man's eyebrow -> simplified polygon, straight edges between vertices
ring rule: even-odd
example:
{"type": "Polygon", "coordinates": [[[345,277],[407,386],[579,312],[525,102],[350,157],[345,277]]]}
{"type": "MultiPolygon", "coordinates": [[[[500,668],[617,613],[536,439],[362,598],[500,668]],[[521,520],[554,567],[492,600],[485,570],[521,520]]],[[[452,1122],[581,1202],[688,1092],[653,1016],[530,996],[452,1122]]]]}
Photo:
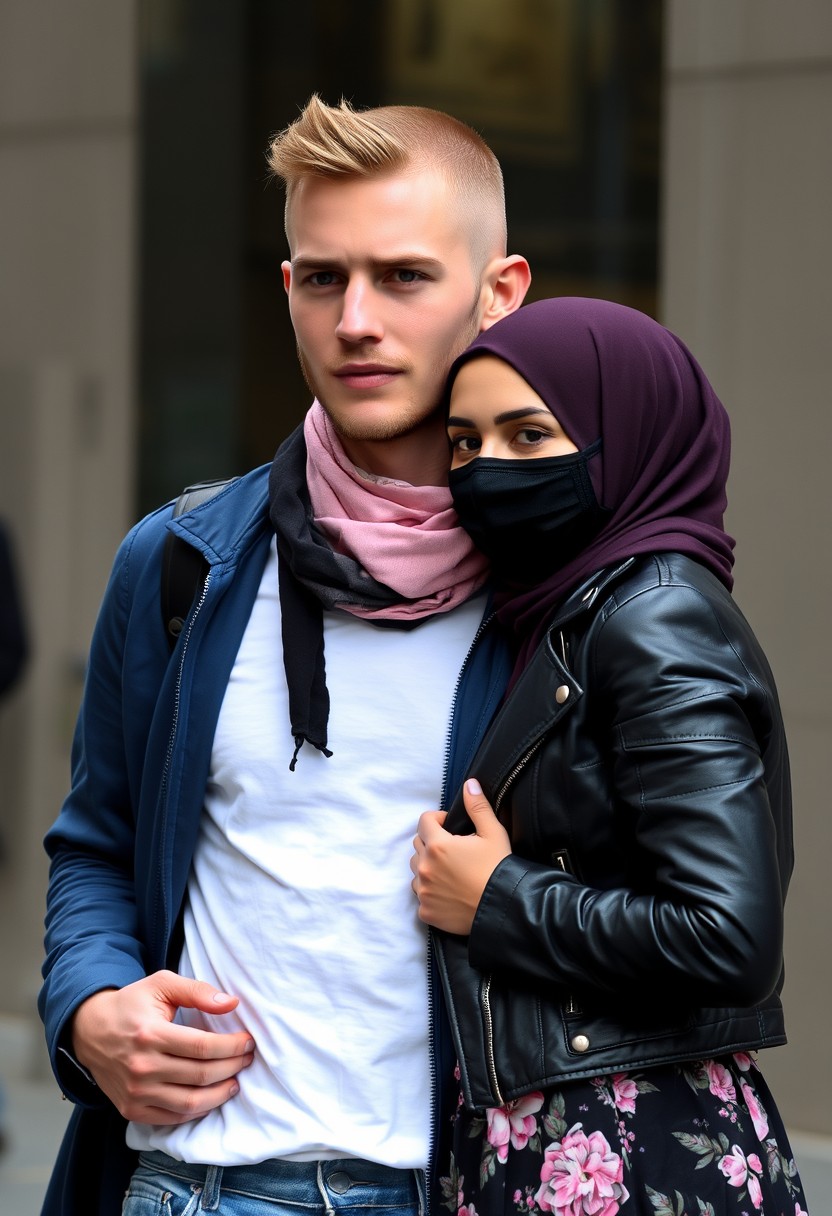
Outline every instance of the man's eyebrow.
{"type": "MultiPolygon", "coordinates": [[[[551,411],[543,407],[528,406],[502,412],[494,417],[493,422],[496,425],[526,417],[537,415],[551,415],[551,411]]],[[[476,423],[472,420],[456,416],[448,416],[447,425],[475,428],[476,423]]]]}
{"type": "MultiPolygon", "coordinates": [[[[372,257],[366,258],[366,264],[375,271],[402,268],[422,268],[440,270],[445,266],[442,261],[425,253],[413,252],[404,252],[395,256],[382,259],[372,257]]],[[[342,269],[346,262],[337,255],[330,257],[324,255],[302,254],[291,260],[292,269],[316,269],[327,268],[342,269]]]]}

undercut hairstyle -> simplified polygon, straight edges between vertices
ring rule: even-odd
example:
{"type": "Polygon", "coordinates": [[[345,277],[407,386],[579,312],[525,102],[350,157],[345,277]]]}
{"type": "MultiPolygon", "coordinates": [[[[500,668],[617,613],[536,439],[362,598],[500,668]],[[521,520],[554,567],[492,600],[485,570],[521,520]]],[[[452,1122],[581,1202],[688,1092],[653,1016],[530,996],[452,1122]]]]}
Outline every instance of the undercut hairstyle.
{"type": "Polygon", "coordinates": [[[314,177],[334,180],[377,176],[434,166],[441,172],[477,224],[485,220],[489,244],[495,244],[494,252],[505,253],[506,231],[503,176],[497,157],[474,129],[445,113],[420,106],[394,105],[357,111],[343,98],[337,107],[325,104],[316,93],[312,96],[298,118],[272,139],[267,156],[270,173],[285,183],[287,215],[294,189],[303,178],[314,177]]]}

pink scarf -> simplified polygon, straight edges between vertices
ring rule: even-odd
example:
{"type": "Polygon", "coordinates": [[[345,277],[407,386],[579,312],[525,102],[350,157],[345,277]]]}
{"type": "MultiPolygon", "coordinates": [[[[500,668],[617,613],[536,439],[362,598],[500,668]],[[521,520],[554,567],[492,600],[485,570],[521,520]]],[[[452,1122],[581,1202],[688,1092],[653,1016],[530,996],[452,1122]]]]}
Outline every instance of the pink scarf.
{"type": "Polygon", "coordinates": [[[365,474],[350,462],[323,407],[316,400],[305,417],[304,436],[307,449],[307,483],[315,522],[325,534],[335,551],[355,559],[376,581],[390,587],[402,597],[401,603],[380,609],[369,609],[345,603],[343,608],[363,618],[414,619],[449,611],[469,598],[487,577],[488,563],[459,524],[448,487],[414,485],[365,474]]]}

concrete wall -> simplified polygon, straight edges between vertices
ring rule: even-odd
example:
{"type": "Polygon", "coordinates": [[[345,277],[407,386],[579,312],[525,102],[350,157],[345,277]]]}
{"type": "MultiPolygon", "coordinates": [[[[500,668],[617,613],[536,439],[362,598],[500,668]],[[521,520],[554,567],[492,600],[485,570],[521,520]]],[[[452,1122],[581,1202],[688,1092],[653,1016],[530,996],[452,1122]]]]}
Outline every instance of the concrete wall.
{"type": "Polygon", "coordinates": [[[132,493],[135,139],[136,33],[134,3],[108,0],[5,0],[0,9],[0,512],[9,520],[20,558],[34,651],[25,684],[0,711],[0,824],[7,858],[0,872],[0,964],[4,978],[2,1008],[16,1012],[28,1009],[37,987],[41,947],[45,863],[40,842],[68,782],[68,743],[90,631],[114,549],[127,525],[132,493]]]}
{"type": "Polygon", "coordinates": [[[734,447],[728,523],[737,540],[736,595],[767,649],[777,678],[789,733],[794,774],[797,864],[788,904],[785,998],[790,1045],[763,1056],[764,1068],[789,1126],[819,1136],[832,1135],[832,1053],[829,1048],[832,819],[827,812],[831,715],[825,693],[832,679],[832,652],[827,611],[830,600],[829,465],[832,448],[830,353],[832,328],[832,9],[827,0],[696,0],[671,0],[668,7],[663,224],[662,319],[692,346],[732,416],[734,447]]]}

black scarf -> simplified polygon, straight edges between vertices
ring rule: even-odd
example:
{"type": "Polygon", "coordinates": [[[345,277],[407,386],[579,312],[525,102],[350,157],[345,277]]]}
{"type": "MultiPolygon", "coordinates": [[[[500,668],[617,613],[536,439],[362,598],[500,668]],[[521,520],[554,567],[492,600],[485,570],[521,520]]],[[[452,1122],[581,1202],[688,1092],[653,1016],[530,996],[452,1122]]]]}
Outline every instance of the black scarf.
{"type": "MultiPolygon", "coordinates": [[[[336,553],[314,521],[306,478],[306,445],[301,425],[278,447],[269,476],[270,519],[277,535],[279,593],[281,610],[284,665],[288,687],[291,730],[296,745],[289,770],[294,771],[300,749],[306,741],[329,757],[327,730],[330,701],[325,676],[323,608],[338,609],[351,604],[375,610],[399,602],[401,597],[391,588],[374,580],[354,558],[336,553]]],[[[373,624],[409,630],[419,624],[420,620],[374,620],[373,624]]]]}

